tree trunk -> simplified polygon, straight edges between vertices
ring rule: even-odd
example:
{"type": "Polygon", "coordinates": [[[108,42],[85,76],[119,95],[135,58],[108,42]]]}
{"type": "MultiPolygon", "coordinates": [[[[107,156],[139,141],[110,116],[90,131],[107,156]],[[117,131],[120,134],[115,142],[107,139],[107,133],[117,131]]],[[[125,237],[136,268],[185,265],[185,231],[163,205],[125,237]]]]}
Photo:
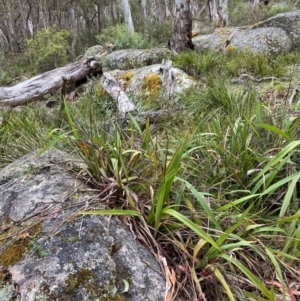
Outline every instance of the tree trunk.
{"type": "Polygon", "coordinates": [[[166,12],[165,3],[162,3],[161,0],[155,0],[155,12],[158,19],[159,23],[163,23],[165,21],[166,17],[166,12]]]}
{"type": "Polygon", "coordinates": [[[173,27],[170,42],[170,49],[178,53],[179,52],[189,49],[194,49],[194,45],[192,42],[192,20],[190,10],[190,0],[175,0],[173,27]]]}
{"type": "Polygon", "coordinates": [[[207,4],[208,4],[209,10],[209,15],[210,19],[214,26],[221,26],[223,27],[228,26],[228,0],[219,0],[217,3],[217,0],[206,0],[204,5],[202,9],[201,10],[201,14],[205,9],[207,4]]]}
{"type": "Polygon", "coordinates": [[[128,0],[121,0],[122,9],[124,14],[125,24],[129,31],[134,32],[134,27],[132,19],[131,12],[128,0]]]}
{"type": "Polygon", "coordinates": [[[218,25],[219,23],[218,7],[217,4],[216,0],[209,0],[209,12],[210,20],[212,21],[213,25],[218,25]]]}
{"type": "Polygon", "coordinates": [[[77,17],[75,9],[75,5],[74,1],[72,1],[71,6],[71,10],[70,15],[71,13],[71,17],[72,39],[71,50],[72,60],[75,61],[76,59],[76,53],[77,35],[77,17]]]}
{"type": "Polygon", "coordinates": [[[228,0],[219,0],[219,5],[218,12],[220,24],[223,27],[228,26],[228,0]]]}
{"type": "Polygon", "coordinates": [[[143,32],[146,33],[147,16],[146,4],[146,0],[139,0],[140,4],[140,10],[143,26],[143,32]]]}

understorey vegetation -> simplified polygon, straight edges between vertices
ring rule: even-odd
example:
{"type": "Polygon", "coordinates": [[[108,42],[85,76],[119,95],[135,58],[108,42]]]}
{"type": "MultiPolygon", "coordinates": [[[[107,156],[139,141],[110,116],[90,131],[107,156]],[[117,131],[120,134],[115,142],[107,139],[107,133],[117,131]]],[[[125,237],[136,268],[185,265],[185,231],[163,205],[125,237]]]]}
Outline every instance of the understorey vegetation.
{"type": "Polygon", "coordinates": [[[175,102],[158,95],[153,99],[140,99],[148,110],[155,110],[173,108],[177,106],[182,108],[162,124],[139,124],[134,116],[129,116],[125,125],[120,123],[112,100],[100,88],[98,79],[89,79],[86,88],[75,102],[65,102],[63,113],[57,105],[52,108],[45,107],[45,102],[32,103],[13,111],[2,111],[2,119],[0,127],[0,168],[31,151],[53,147],[78,155],[83,159],[88,169],[80,175],[89,179],[91,186],[107,192],[98,197],[107,205],[107,209],[79,213],[118,215],[132,224],[135,234],[158,258],[165,257],[170,271],[175,270],[175,277],[166,280],[174,283],[178,297],[184,300],[278,300],[278,295],[290,301],[299,299],[300,267],[299,182],[300,174],[299,161],[300,139],[299,98],[300,58],[299,52],[274,57],[234,52],[227,54],[186,52],[175,57],[173,64],[186,72],[197,81],[197,85],[180,96],[175,102]]]}

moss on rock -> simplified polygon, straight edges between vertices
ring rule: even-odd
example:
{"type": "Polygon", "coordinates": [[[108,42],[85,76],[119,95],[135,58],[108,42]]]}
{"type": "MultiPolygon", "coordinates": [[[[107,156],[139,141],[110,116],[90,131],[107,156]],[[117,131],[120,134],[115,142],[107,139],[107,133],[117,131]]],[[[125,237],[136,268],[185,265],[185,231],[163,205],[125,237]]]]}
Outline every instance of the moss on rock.
{"type": "Polygon", "coordinates": [[[143,82],[141,88],[145,95],[149,96],[154,97],[158,96],[160,92],[162,83],[161,79],[159,75],[155,73],[151,73],[153,74],[146,75],[143,79],[143,82]]]}

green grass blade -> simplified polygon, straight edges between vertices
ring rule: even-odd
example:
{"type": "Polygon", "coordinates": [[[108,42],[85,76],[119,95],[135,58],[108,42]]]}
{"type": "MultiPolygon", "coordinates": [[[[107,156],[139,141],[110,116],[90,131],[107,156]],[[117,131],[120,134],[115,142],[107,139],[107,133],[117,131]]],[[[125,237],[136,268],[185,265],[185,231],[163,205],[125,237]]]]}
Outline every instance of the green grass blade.
{"type": "Polygon", "coordinates": [[[216,220],[215,215],[211,210],[208,205],[206,201],[203,197],[201,193],[197,191],[195,187],[187,181],[181,178],[177,178],[175,179],[185,184],[187,188],[188,189],[190,190],[192,194],[196,199],[197,201],[201,206],[202,207],[209,218],[210,220],[218,230],[223,231],[218,221],[216,220]]]}
{"type": "Polygon", "coordinates": [[[248,269],[240,262],[236,259],[226,254],[222,254],[218,257],[220,257],[235,265],[253,284],[270,300],[271,298],[271,294],[269,290],[263,285],[261,280],[259,279],[248,269]]]}
{"type": "Polygon", "coordinates": [[[214,266],[210,266],[211,269],[214,274],[219,280],[223,286],[225,290],[227,293],[227,295],[231,301],[235,301],[236,300],[233,295],[229,286],[224,277],[220,271],[219,269],[214,266]]]}
{"type": "Polygon", "coordinates": [[[172,216],[174,217],[181,222],[186,226],[192,230],[203,239],[205,240],[212,245],[218,250],[220,250],[219,246],[216,243],[213,238],[202,229],[203,228],[193,222],[185,216],[178,212],[174,210],[167,207],[162,210],[163,215],[164,214],[167,214],[172,216]]]}
{"type": "Polygon", "coordinates": [[[84,211],[82,211],[78,212],[78,215],[110,215],[129,216],[137,216],[137,217],[141,216],[140,212],[133,210],[112,209],[106,209],[108,210],[103,209],[103,210],[84,211]]]}
{"type": "Polygon", "coordinates": [[[263,123],[261,124],[256,125],[261,128],[266,129],[266,130],[274,133],[281,136],[283,138],[288,141],[292,140],[291,139],[290,135],[289,135],[285,132],[273,125],[263,123]]]}

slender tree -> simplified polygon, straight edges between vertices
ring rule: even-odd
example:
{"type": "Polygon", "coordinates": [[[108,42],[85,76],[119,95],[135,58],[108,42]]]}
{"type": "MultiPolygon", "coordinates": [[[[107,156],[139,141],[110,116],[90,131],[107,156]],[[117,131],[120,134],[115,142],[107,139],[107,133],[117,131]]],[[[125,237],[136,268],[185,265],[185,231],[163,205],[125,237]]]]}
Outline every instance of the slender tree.
{"type": "Polygon", "coordinates": [[[176,52],[180,52],[189,49],[194,49],[194,45],[192,42],[192,19],[190,9],[190,0],[175,0],[173,23],[172,33],[170,41],[170,49],[176,52]]]}
{"type": "Polygon", "coordinates": [[[124,15],[125,23],[129,31],[134,32],[134,27],[132,19],[130,6],[128,0],[121,0],[121,4],[124,15]]]}
{"type": "Polygon", "coordinates": [[[224,27],[227,26],[228,26],[228,0],[219,0],[218,16],[219,16],[220,25],[224,27]]]}

